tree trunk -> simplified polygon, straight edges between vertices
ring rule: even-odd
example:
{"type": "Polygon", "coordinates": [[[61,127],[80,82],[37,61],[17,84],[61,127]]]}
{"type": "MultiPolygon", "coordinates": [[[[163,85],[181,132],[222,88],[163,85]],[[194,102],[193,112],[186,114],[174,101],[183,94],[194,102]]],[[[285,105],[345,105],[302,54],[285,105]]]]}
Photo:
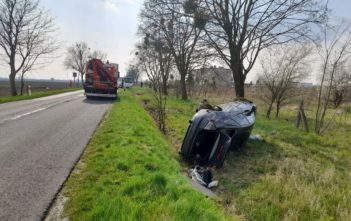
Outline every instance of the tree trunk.
{"type": "Polygon", "coordinates": [[[280,102],[277,102],[276,105],[276,111],[275,118],[278,118],[280,111],[280,102]]]}
{"type": "Polygon", "coordinates": [[[342,91],[338,92],[340,91],[335,91],[334,99],[333,104],[334,104],[334,108],[338,108],[341,104],[343,101],[343,93],[342,91]]]}
{"type": "Polygon", "coordinates": [[[168,95],[167,85],[167,81],[168,80],[164,79],[162,81],[162,91],[164,95],[168,95]]]}
{"type": "Polygon", "coordinates": [[[243,71],[242,64],[239,62],[241,61],[232,61],[231,69],[233,74],[234,83],[236,98],[244,98],[245,96],[245,78],[246,78],[243,71]]]}
{"type": "Polygon", "coordinates": [[[239,78],[233,80],[236,82],[234,82],[235,86],[235,93],[237,98],[244,98],[245,96],[244,81],[243,82],[242,78],[237,79],[239,78]]]}
{"type": "Polygon", "coordinates": [[[22,96],[23,95],[24,85],[24,75],[22,72],[21,79],[21,86],[20,95],[22,96]]]}
{"type": "Polygon", "coordinates": [[[304,102],[303,99],[300,103],[298,113],[297,115],[296,128],[299,128],[301,121],[302,120],[304,124],[305,131],[308,132],[309,132],[309,128],[307,119],[306,115],[304,111],[304,102]]]}
{"type": "Polygon", "coordinates": [[[269,106],[266,114],[266,118],[268,118],[269,120],[273,106],[273,101],[272,101],[269,106]]]}
{"type": "Polygon", "coordinates": [[[11,73],[9,77],[11,90],[11,94],[12,96],[16,96],[18,95],[17,92],[15,80],[15,73],[11,71],[11,73]]]}
{"type": "Polygon", "coordinates": [[[180,84],[181,94],[182,100],[186,100],[188,99],[186,87],[186,82],[185,75],[187,75],[183,73],[179,73],[181,74],[180,84]]]}
{"type": "Polygon", "coordinates": [[[81,73],[81,86],[85,85],[84,84],[84,73],[81,73]]]}

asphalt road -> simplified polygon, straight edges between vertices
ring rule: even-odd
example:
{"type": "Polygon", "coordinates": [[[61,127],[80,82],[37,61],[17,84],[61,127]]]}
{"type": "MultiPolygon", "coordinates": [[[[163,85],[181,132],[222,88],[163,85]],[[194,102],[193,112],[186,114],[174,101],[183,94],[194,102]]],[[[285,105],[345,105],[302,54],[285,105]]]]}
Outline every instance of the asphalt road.
{"type": "Polygon", "coordinates": [[[14,221],[18,220],[31,221],[41,220],[52,201],[82,153],[99,123],[113,101],[107,100],[86,100],[81,91],[31,100],[4,104],[0,104],[0,221],[14,221]]]}

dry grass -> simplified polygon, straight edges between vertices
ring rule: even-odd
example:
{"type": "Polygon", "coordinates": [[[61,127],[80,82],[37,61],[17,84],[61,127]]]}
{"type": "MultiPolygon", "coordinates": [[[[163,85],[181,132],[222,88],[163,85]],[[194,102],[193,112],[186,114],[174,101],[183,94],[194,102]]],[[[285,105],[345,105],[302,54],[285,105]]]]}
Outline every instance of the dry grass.
{"type": "Polygon", "coordinates": [[[273,174],[264,176],[259,182],[247,189],[247,191],[239,196],[238,203],[241,211],[251,220],[349,220],[351,216],[351,192],[349,186],[346,182],[351,180],[350,174],[339,174],[333,165],[328,166],[323,165],[312,160],[303,160],[295,158],[285,158],[280,162],[277,171],[273,174]]]}
{"type": "MultiPolygon", "coordinates": [[[[240,216],[245,220],[350,220],[351,214],[351,121],[349,117],[337,119],[323,136],[319,136],[313,133],[307,133],[295,128],[295,119],[296,115],[295,104],[282,108],[281,118],[269,120],[264,117],[265,106],[258,100],[258,108],[259,112],[253,134],[259,133],[265,140],[260,142],[248,142],[244,148],[230,153],[222,170],[217,171],[216,177],[221,183],[216,191],[222,199],[220,203],[229,213],[240,216]]],[[[167,107],[168,138],[173,144],[175,149],[179,148],[189,122],[200,99],[182,101],[170,96],[167,107]]],[[[210,94],[207,98],[214,104],[228,102],[230,96],[220,96],[216,94],[210,94]]],[[[312,124],[314,111],[313,102],[309,102],[307,109],[310,124],[312,124]]],[[[142,95],[138,97],[147,98],[148,91],[136,89],[142,95]]],[[[257,97],[248,97],[257,102],[257,97]]],[[[329,119],[333,116],[332,111],[328,115],[329,119]]]]}

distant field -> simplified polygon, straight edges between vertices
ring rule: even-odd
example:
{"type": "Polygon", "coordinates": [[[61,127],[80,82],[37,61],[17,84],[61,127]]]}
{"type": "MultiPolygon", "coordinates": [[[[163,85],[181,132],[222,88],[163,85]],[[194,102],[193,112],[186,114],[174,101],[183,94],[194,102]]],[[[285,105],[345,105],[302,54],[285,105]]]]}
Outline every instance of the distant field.
{"type": "MultiPolygon", "coordinates": [[[[33,94],[35,92],[54,91],[69,88],[69,81],[53,81],[49,80],[45,81],[46,80],[41,80],[39,81],[28,81],[25,83],[25,87],[24,92],[26,95],[27,91],[27,85],[31,85],[32,90],[33,94]]],[[[3,96],[10,96],[10,86],[8,81],[6,80],[2,80],[1,78],[0,83],[0,97],[3,96]]],[[[16,84],[18,92],[20,92],[20,82],[16,82],[18,83],[16,84]]]]}

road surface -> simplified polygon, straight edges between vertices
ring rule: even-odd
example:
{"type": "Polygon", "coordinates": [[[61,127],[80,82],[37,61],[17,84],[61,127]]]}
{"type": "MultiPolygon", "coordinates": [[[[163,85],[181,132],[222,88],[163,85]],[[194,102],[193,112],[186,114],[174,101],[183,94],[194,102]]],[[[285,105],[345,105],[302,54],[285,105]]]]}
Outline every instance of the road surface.
{"type": "Polygon", "coordinates": [[[108,100],[86,100],[82,91],[79,91],[32,100],[4,104],[0,104],[0,221],[14,221],[18,220],[33,221],[41,220],[52,201],[77,161],[102,118],[112,102],[108,100]]]}

